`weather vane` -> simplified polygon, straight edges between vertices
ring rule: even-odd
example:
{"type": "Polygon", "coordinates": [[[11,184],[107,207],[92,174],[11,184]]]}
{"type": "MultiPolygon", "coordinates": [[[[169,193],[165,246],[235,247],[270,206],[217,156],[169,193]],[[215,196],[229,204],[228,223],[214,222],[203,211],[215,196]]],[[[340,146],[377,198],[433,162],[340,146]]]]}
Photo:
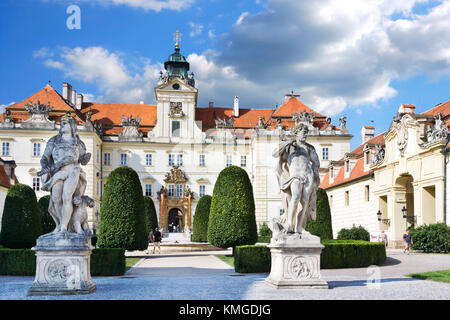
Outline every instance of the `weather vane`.
{"type": "Polygon", "coordinates": [[[179,42],[181,42],[181,37],[182,35],[180,31],[178,30],[177,29],[175,33],[173,33],[174,39],[174,41],[176,41],[175,47],[178,48],[179,48],[179,42]]]}

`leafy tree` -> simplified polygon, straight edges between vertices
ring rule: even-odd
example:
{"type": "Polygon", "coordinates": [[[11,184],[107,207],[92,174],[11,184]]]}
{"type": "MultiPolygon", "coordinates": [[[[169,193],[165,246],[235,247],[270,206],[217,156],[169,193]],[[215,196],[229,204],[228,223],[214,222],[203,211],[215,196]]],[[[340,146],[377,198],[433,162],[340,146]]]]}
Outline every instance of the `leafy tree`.
{"type": "Polygon", "coordinates": [[[207,236],[209,217],[210,213],[211,201],[212,197],[209,195],[203,195],[200,199],[197,205],[194,216],[193,227],[193,231],[192,235],[191,240],[195,242],[207,242],[207,236]]]}
{"type": "Polygon", "coordinates": [[[36,244],[36,240],[42,233],[41,218],[41,214],[35,193],[30,186],[23,184],[15,184],[8,191],[5,201],[0,238],[0,243],[5,247],[13,249],[28,249],[32,247],[36,244]]]}
{"type": "Polygon", "coordinates": [[[101,206],[97,245],[101,248],[123,248],[127,250],[145,250],[148,246],[148,225],[145,213],[143,196],[141,184],[137,174],[131,167],[123,166],[112,171],[109,176],[106,183],[101,206]]]}
{"type": "Polygon", "coordinates": [[[50,194],[45,196],[41,197],[38,202],[38,204],[40,208],[41,214],[42,230],[42,234],[46,234],[51,232],[55,230],[56,226],[56,224],[54,220],[50,214],[48,210],[50,198],[50,194]]]}
{"type": "Polygon", "coordinates": [[[434,224],[424,225],[414,228],[410,228],[410,234],[413,240],[412,249],[416,250],[420,250],[427,253],[435,252],[436,253],[448,253],[450,249],[450,227],[443,223],[438,223],[434,224]]]}
{"type": "Polygon", "coordinates": [[[259,232],[259,236],[264,237],[272,237],[272,232],[269,227],[267,223],[265,222],[264,222],[260,225],[259,232]]]}
{"type": "Polygon", "coordinates": [[[211,204],[210,214],[208,226],[207,238],[208,242],[217,247],[223,248],[234,247],[241,245],[248,245],[255,244],[257,240],[257,230],[255,214],[255,206],[252,187],[250,180],[245,170],[236,166],[229,166],[221,171],[215,184],[211,204]]]}
{"type": "Polygon", "coordinates": [[[307,221],[305,229],[312,234],[318,236],[323,240],[333,240],[332,226],[331,215],[329,203],[327,195],[325,189],[319,188],[317,192],[316,209],[316,220],[311,220],[307,221]]]}

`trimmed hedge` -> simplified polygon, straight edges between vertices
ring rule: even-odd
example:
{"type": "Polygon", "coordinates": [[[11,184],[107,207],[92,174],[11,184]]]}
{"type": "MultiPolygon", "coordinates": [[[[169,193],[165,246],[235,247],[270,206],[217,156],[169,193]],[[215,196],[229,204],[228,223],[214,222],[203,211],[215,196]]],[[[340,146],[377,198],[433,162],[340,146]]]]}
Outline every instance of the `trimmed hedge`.
{"type": "Polygon", "coordinates": [[[321,257],[321,269],[350,268],[367,267],[371,265],[382,265],[386,260],[386,249],[384,243],[380,242],[373,242],[353,240],[348,240],[344,241],[340,240],[328,240],[321,243],[326,247],[322,250],[321,257]]]}
{"type": "Polygon", "coordinates": [[[241,273],[261,273],[270,272],[271,266],[271,257],[270,250],[267,246],[263,245],[246,245],[244,246],[236,246],[234,254],[234,261],[235,271],[241,273]]]}
{"type": "MultiPolygon", "coordinates": [[[[364,227],[360,226],[356,227],[354,224],[353,227],[349,229],[344,228],[339,231],[338,234],[337,239],[340,240],[355,240],[370,241],[370,234],[364,227]]],[[[331,237],[330,240],[332,239],[331,237]]]]}
{"type": "Polygon", "coordinates": [[[156,211],[154,203],[151,197],[147,196],[143,196],[145,212],[146,213],[148,224],[148,231],[153,230],[158,227],[158,223],[156,211]]]}
{"type": "Polygon", "coordinates": [[[126,266],[125,255],[125,250],[120,248],[99,248],[93,250],[91,256],[91,262],[90,266],[91,270],[91,276],[115,276],[124,275],[126,266]]]}
{"type": "Polygon", "coordinates": [[[100,220],[98,232],[98,240],[97,245],[102,248],[123,248],[127,250],[145,250],[148,246],[148,224],[144,209],[144,203],[141,183],[137,173],[130,167],[124,166],[114,169],[109,175],[105,186],[100,213],[100,220]]]}
{"type": "MultiPolygon", "coordinates": [[[[382,265],[386,260],[386,250],[384,243],[372,242],[349,240],[345,241],[337,240],[328,240],[321,243],[326,247],[321,251],[320,264],[321,269],[352,268],[367,267],[371,265],[382,265]]],[[[263,245],[251,245],[247,246],[238,246],[235,248],[234,263],[236,272],[243,273],[255,273],[270,272],[271,266],[271,258],[270,249],[263,245]]]]}
{"type": "Polygon", "coordinates": [[[36,259],[35,252],[30,249],[16,249],[0,248],[0,275],[23,276],[34,276],[36,269],[36,259]]]}
{"type": "MultiPolygon", "coordinates": [[[[36,272],[36,259],[35,252],[30,249],[14,249],[0,248],[0,275],[23,276],[34,276],[36,272]]],[[[104,249],[96,249],[92,250],[90,267],[91,271],[91,276],[117,276],[125,274],[125,249],[110,248],[104,249]]]]}
{"type": "Polygon", "coordinates": [[[246,171],[240,167],[234,166],[229,166],[221,171],[216,181],[211,202],[211,206],[208,227],[207,238],[208,242],[217,247],[222,248],[234,247],[242,245],[250,245],[256,243],[257,239],[257,229],[255,213],[255,206],[252,185],[246,171]]]}
{"type": "Polygon", "coordinates": [[[193,224],[193,231],[191,241],[196,242],[207,242],[207,236],[208,226],[210,211],[212,197],[209,195],[203,195],[200,199],[196,207],[193,224]]]}
{"type": "Polygon", "coordinates": [[[437,224],[424,225],[414,228],[410,228],[410,234],[413,240],[412,249],[416,250],[420,250],[426,253],[448,253],[450,249],[450,227],[442,223],[435,223],[437,224]]]}
{"type": "Polygon", "coordinates": [[[0,237],[0,243],[5,247],[15,249],[28,249],[32,247],[36,244],[36,239],[42,234],[41,219],[41,213],[37,201],[35,193],[30,186],[23,184],[16,184],[9,189],[6,196],[4,207],[0,237]]]}
{"type": "Polygon", "coordinates": [[[46,196],[41,197],[38,202],[41,212],[41,216],[42,234],[46,234],[51,232],[55,230],[56,226],[56,224],[54,220],[48,211],[50,199],[50,195],[46,195],[46,196]]]}
{"type": "Polygon", "coordinates": [[[331,213],[327,194],[325,190],[321,188],[317,189],[316,210],[316,220],[308,220],[304,229],[314,235],[319,236],[321,240],[329,240],[333,239],[332,226],[331,217],[331,213]]]}

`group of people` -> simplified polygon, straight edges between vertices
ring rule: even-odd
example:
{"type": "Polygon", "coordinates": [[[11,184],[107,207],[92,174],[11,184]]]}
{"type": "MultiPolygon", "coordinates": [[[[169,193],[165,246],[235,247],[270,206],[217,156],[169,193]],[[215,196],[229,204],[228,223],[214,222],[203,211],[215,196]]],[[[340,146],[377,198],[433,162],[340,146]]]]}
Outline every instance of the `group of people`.
{"type": "MultiPolygon", "coordinates": [[[[153,255],[155,252],[156,248],[158,248],[158,252],[160,255],[161,251],[160,246],[162,236],[160,230],[159,232],[159,228],[155,228],[155,231],[152,230],[154,229],[150,229],[149,236],[149,243],[153,243],[153,255]]],[[[149,251],[148,248],[146,252],[148,255],[149,251]]]]}
{"type": "MultiPolygon", "coordinates": [[[[404,246],[405,246],[403,252],[409,254],[410,252],[410,247],[413,243],[413,240],[411,235],[410,234],[410,229],[408,228],[403,236],[404,246]]],[[[379,238],[380,242],[384,242],[384,243],[387,248],[388,244],[387,236],[384,232],[384,229],[379,236],[379,238]]]]}

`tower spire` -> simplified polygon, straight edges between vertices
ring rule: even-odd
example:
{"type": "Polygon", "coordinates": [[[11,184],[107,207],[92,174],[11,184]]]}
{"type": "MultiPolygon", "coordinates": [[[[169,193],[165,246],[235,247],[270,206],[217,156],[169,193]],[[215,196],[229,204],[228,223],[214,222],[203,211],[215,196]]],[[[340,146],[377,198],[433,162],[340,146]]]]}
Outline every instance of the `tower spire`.
{"type": "Polygon", "coordinates": [[[182,35],[180,31],[178,30],[177,29],[175,33],[173,33],[175,44],[175,49],[178,50],[179,50],[180,46],[179,42],[181,42],[181,37],[182,35]]]}

